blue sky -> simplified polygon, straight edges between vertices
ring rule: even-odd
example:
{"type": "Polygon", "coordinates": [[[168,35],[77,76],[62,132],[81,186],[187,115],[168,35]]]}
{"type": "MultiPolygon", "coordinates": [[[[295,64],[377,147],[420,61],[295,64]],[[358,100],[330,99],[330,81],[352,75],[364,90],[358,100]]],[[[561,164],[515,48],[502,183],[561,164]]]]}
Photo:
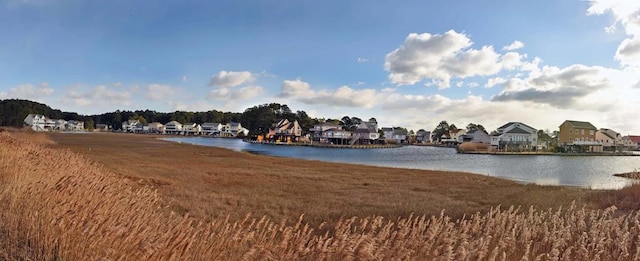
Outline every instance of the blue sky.
{"type": "Polygon", "coordinates": [[[640,99],[640,3],[626,0],[462,1],[165,1],[98,1],[0,0],[0,99],[15,98],[35,100],[63,110],[89,114],[121,110],[150,109],[160,111],[189,110],[193,111],[216,110],[240,112],[251,106],[272,102],[286,103],[294,110],[306,110],[312,117],[337,118],[347,115],[365,119],[376,117],[381,125],[431,129],[442,119],[461,127],[473,121],[493,130],[507,121],[521,121],[541,129],[555,129],[566,119],[591,121],[597,127],[612,128],[622,133],[640,133],[640,123],[634,120],[640,99]]]}

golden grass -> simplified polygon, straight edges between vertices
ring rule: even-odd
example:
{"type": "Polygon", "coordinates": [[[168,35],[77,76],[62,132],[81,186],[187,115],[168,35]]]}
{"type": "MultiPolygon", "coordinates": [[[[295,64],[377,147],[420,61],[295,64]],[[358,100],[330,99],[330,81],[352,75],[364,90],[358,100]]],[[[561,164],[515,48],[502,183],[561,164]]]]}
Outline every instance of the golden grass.
{"type": "Polygon", "coordinates": [[[572,187],[524,185],[502,179],[466,173],[387,168],[270,157],[230,151],[225,149],[189,145],[163,141],[148,135],[98,133],[85,135],[63,134],[52,134],[52,139],[58,144],[52,147],[69,149],[103,165],[104,169],[141,184],[151,186],[158,191],[165,205],[170,203],[170,211],[210,220],[228,217],[241,220],[247,212],[257,216],[266,216],[272,220],[294,219],[304,213],[305,220],[315,226],[325,222],[332,226],[340,217],[363,216],[381,216],[391,219],[416,213],[437,216],[444,208],[449,216],[457,218],[478,212],[486,212],[496,205],[520,205],[524,207],[534,206],[543,209],[570,205],[574,200],[579,206],[587,203],[583,199],[590,191],[572,187]]]}
{"type": "Polygon", "coordinates": [[[640,237],[640,213],[633,211],[617,216],[615,206],[601,211],[575,207],[537,210],[532,207],[525,211],[518,208],[493,208],[486,212],[453,219],[447,215],[410,215],[390,219],[375,215],[340,219],[332,225],[307,225],[303,215],[291,222],[246,216],[240,219],[215,217],[209,221],[171,213],[152,184],[140,184],[130,179],[126,179],[70,150],[55,149],[14,137],[4,131],[0,136],[0,259],[9,260],[498,260],[628,260],[640,258],[638,244],[640,237]]]}

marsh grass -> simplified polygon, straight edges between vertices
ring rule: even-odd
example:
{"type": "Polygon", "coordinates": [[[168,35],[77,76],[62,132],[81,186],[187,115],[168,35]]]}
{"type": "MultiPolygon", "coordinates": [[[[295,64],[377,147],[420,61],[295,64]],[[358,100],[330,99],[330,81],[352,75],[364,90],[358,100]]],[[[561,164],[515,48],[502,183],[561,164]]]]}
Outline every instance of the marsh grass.
{"type": "Polygon", "coordinates": [[[308,225],[302,215],[293,220],[274,221],[266,217],[218,218],[208,221],[183,215],[172,214],[153,188],[119,176],[77,154],[67,150],[49,148],[3,132],[0,136],[0,260],[360,260],[624,260],[639,259],[640,215],[636,210],[620,215],[613,206],[602,210],[590,210],[572,205],[567,208],[545,209],[506,207],[496,207],[487,212],[453,219],[443,213],[439,215],[410,215],[393,219],[378,216],[341,218],[332,225],[322,224],[315,226],[308,225]]]}

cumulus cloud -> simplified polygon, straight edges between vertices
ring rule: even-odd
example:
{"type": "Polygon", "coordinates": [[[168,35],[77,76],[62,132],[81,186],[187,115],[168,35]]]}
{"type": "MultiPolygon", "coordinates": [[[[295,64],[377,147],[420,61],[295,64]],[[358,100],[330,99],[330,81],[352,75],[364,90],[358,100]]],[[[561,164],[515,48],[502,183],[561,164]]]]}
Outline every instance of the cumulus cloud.
{"type": "Polygon", "coordinates": [[[146,95],[145,95],[147,99],[156,101],[165,100],[175,95],[175,90],[172,86],[168,85],[158,84],[150,84],[146,86],[146,95]]]}
{"type": "Polygon", "coordinates": [[[502,50],[511,51],[523,48],[524,47],[524,43],[521,42],[516,40],[517,41],[515,41],[509,45],[502,48],[502,50]]]}
{"type": "Polygon", "coordinates": [[[470,48],[473,43],[467,35],[451,30],[441,35],[425,33],[421,34],[410,33],[401,46],[386,55],[385,68],[389,73],[388,78],[393,83],[401,85],[412,85],[426,79],[432,80],[425,85],[436,85],[440,88],[450,87],[451,79],[455,77],[464,78],[478,76],[487,76],[496,74],[502,70],[502,63],[506,63],[509,68],[514,68],[521,63],[514,62],[514,55],[510,54],[506,61],[502,61],[500,54],[496,53],[492,46],[484,46],[479,49],[470,48]]]}
{"type": "Polygon", "coordinates": [[[601,90],[612,87],[610,80],[602,73],[607,69],[600,67],[590,67],[582,65],[573,65],[565,68],[549,67],[544,67],[539,74],[532,74],[526,79],[513,78],[506,81],[504,90],[492,98],[493,101],[523,101],[549,105],[558,108],[569,108],[576,104],[578,99],[601,90]]]}
{"type": "Polygon", "coordinates": [[[132,96],[128,90],[122,90],[119,86],[115,84],[111,86],[103,85],[99,85],[83,91],[81,87],[77,86],[71,88],[65,96],[64,102],[78,106],[86,106],[123,105],[130,105],[132,96]]]}
{"type": "Polygon", "coordinates": [[[50,96],[54,93],[54,89],[50,87],[47,82],[43,82],[38,84],[25,84],[10,88],[7,92],[0,93],[0,97],[11,98],[27,99],[32,100],[36,100],[50,96]]]}
{"type": "Polygon", "coordinates": [[[490,78],[484,86],[486,88],[491,88],[495,86],[496,85],[502,84],[507,82],[507,80],[501,77],[496,77],[494,78],[490,78]]]}
{"type": "Polygon", "coordinates": [[[369,62],[369,59],[360,57],[358,57],[357,60],[358,63],[364,63],[369,62]]]}
{"type": "Polygon", "coordinates": [[[279,97],[284,98],[291,98],[306,104],[319,104],[333,106],[355,107],[370,108],[378,103],[380,92],[374,89],[354,89],[348,86],[342,86],[334,90],[322,90],[318,91],[312,90],[310,84],[299,79],[294,80],[287,80],[283,81],[279,97]]]}
{"type": "Polygon", "coordinates": [[[615,55],[615,59],[621,62],[622,65],[629,66],[640,66],[640,1],[616,0],[589,0],[590,6],[587,11],[587,14],[592,15],[601,15],[610,12],[614,18],[614,22],[608,27],[604,29],[609,33],[615,32],[618,25],[623,26],[625,33],[630,37],[622,41],[622,42],[618,47],[615,55]]]}
{"type": "Polygon", "coordinates": [[[209,86],[221,88],[229,88],[233,87],[238,86],[252,79],[252,74],[247,71],[233,72],[235,71],[221,71],[211,77],[209,84],[209,86]]]}
{"type": "Polygon", "coordinates": [[[235,99],[242,100],[251,99],[256,97],[264,92],[264,88],[260,86],[246,86],[241,88],[232,90],[231,88],[221,88],[212,90],[208,93],[207,97],[211,99],[217,99],[222,100],[235,99]]]}

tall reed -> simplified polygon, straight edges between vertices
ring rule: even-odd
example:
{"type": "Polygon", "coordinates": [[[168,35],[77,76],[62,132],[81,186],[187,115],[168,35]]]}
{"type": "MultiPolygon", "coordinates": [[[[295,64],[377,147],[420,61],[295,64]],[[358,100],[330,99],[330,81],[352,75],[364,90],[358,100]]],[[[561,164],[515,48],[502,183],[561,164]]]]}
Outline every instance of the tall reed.
{"type": "Polygon", "coordinates": [[[296,218],[297,222],[277,221],[248,216],[240,220],[223,219],[206,222],[169,213],[156,191],[107,171],[79,155],[66,150],[54,149],[2,132],[0,138],[0,259],[13,260],[517,260],[623,260],[640,259],[640,214],[636,211],[626,214],[617,214],[615,207],[599,210],[587,210],[574,205],[567,208],[539,210],[533,208],[497,207],[484,214],[477,213],[458,220],[453,220],[443,213],[438,216],[413,215],[390,220],[379,217],[344,217],[331,227],[311,227],[305,224],[303,216],[296,218]]]}

